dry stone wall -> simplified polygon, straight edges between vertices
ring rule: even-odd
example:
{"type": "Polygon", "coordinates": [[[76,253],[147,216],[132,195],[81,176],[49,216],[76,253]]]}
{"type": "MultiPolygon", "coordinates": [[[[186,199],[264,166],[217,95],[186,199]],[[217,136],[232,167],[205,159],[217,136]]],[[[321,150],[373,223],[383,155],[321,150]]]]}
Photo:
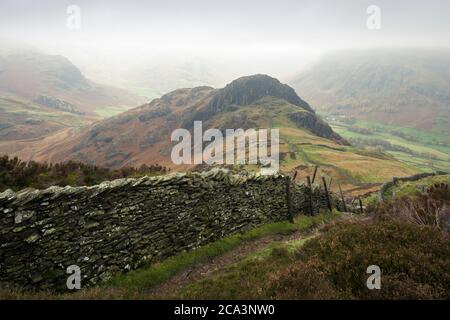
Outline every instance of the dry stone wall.
{"type": "Polygon", "coordinates": [[[342,202],[337,196],[336,194],[332,193],[327,194],[322,187],[323,186],[313,185],[312,190],[303,183],[293,183],[291,189],[291,197],[292,201],[293,213],[296,214],[300,212],[307,215],[313,213],[311,214],[315,215],[328,209],[328,200],[332,208],[342,211],[344,210],[342,202]]]}
{"type": "Polygon", "coordinates": [[[11,282],[25,287],[65,289],[67,276],[66,268],[71,265],[80,266],[84,286],[88,286],[110,277],[114,272],[134,269],[144,264],[170,256],[182,251],[192,249],[230,234],[268,222],[286,220],[288,215],[284,178],[280,176],[241,176],[228,174],[221,169],[205,173],[177,174],[159,177],[145,177],[141,179],[123,179],[105,183],[92,187],[53,187],[46,190],[27,190],[17,193],[8,190],[0,195],[0,282],[11,282]]]}
{"type": "MultiPolygon", "coordinates": [[[[121,179],[90,187],[54,187],[44,190],[24,190],[16,194],[10,190],[0,194],[0,283],[11,283],[28,288],[66,290],[67,268],[72,265],[80,266],[83,287],[87,287],[109,278],[115,273],[130,270],[186,250],[192,249],[230,234],[246,230],[265,223],[289,219],[286,192],[286,180],[284,176],[233,175],[224,170],[214,170],[204,173],[175,174],[158,177],[144,177],[140,179],[121,179]]],[[[304,198],[304,186],[297,186],[292,189],[293,211],[305,210],[308,203],[304,198]]],[[[326,201],[318,204],[326,209],[326,201]]],[[[318,195],[315,199],[323,199],[318,195]]]]}
{"type": "Polygon", "coordinates": [[[392,180],[385,182],[382,186],[378,192],[377,197],[377,201],[378,203],[382,203],[386,201],[385,197],[385,193],[386,193],[388,189],[394,186],[399,182],[411,181],[415,181],[428,177],[433,176],[446,175],[449,173],[441,171],[436,171],[438,172],[426,173],[421,173],[406,177],[393,177],[392,180]]]}

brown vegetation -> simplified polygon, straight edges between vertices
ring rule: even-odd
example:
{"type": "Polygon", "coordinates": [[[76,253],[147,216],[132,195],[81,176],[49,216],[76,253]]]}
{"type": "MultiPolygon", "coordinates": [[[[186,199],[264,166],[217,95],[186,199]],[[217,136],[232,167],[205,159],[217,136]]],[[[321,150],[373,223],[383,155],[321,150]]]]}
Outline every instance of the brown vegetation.
{"type": "Polygon", "coordinates": [[[450,277],[448,273],[450,262],[448,255],[450,251],[450,241],[448,235],[431,226],[422,226],[391,220],[369,223],[344,223],[333,227],[321,237],[310,241],[298,251],[294,260],[289,266],[272,275],[267,295],[279,299],[338,299],[342,298],[351,299],[449,299],[450,277]],[[378,265],[381,269],[382,286],[380,290],[369,290],[366,285],[367,277],[366,268],[371,265],[378,265]]]}
{"type": "Polygon", "coordinates": [[[407,222],[422,225],[427,225],[435,227],[447,232],[450,232],[450,187],[448,184],[440,183],[432,186],[425,194],[421,194],[415,197],[407,196],[396,199],[389,203],[381,205],[375,210],[375,216],[380,219],[384,219],[388,218],[403,222],[407,222]]]}
{"type": "Polygon", "coordinates": [[[113,170],[71,161],[64,163],[51,164],[34,162],[35,161],[24,162],[16,158],[10,158],[6,155],[0,158],[0,192],[9,189],[18,190],[29,187],[39,189],[44,189],[51,186],[68,186],[95,185],[107,180],[110,180],[129,177],[137,177],[145,175],[152,175],[165,173],[167,169],[159,165],[143,165],[138,168],[126,167],[113,170]]]}

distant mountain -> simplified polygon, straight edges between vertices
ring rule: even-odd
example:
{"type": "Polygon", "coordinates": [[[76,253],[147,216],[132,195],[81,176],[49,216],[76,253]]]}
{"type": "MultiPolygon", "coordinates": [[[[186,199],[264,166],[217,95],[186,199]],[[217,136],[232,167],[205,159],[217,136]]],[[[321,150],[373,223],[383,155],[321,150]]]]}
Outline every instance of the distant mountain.
{"type": "Polygon", "coordinates": [[[50,107],[46,107],[39,104],[14,98],[7,98],[0,97],[0,140],[12,141],[25,139],[38,138],[59,130],[70,127],[80,127],[90,124],[94,120],[78,113],[63,110],[50,107]]]}
{"type": "Polygon", "coordinates": [[[171,168],[185,170],[194,166],[174,166],[170,157],[173,144],[170,139],[173,130],[181,128],[192,129],[194,120],[203,120],[203,129],[216,128],[221,130],[243,128],[279,128],[281,165],[283,170],[301,169],[301,176],[311,172],[315,165],[320,165],[326,173],[352,186],[370,183],[378,183],[395,174],[399,176],[414,173],[412,169],[383,154],[374,154],[351,147],[348,143],[332,130],[293,89],[275,79],[265,75],[257,75],[238,79],[221,89],[206,87],[176,90],[139,107],[81,129],[73,129],[62,131],[39,140],[10,144],[0,143],[0,152],[17,155],[22,159],[32,159],[40,161],[58,162],[72,160],[109,167],[137,166],[157,163],[171,168]],[[370,169],[370,177],[366,176],[370,169]]]}
{"type": "Polygon", "coordinates": [[[314,66],[289,82],[306,99],[318,110],[389,124],[413,127],[424,130],[430,130],[450,127],[450,50],[374,49],[375,50],[346,51],[326,56],[314,66]]]}
{"type": "Polygon", "coordinates": [[[78,68],[64,57],[45,54],[33,51],[16,50],[12,52],[1,52],[0,57],[0,139],[18,139],[37,136],[41,133],[64,127],[66,123],[83,123],[124,111],[137,104],[143,102],[143,98],[130,93],[124,90],[97,84],[85,78],[78,68]],[[40,128],[33,127],[33,123],[39,123],[40,128]],[[2,132],[6,125],[10,129],[6,132],[2,132]],[[79,120],[65,121],[70,118],[79,120]],[[49,117],[53,118],[49,123],[49,117]]]}

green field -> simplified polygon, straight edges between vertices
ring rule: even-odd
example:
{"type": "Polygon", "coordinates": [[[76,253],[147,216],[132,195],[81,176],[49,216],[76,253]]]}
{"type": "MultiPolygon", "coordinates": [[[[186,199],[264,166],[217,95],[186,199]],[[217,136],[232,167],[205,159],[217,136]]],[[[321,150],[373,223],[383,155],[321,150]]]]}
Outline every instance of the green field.
{"type": "Polygon", "coordinates": [[[387,189],[384,195],[385,199],[389,200],[393,199],[393,194],[395,194],[395,197],[410,196],[416,196],[420,194],[425,190],[434,185],[439,184],[445,184],[450,185],[450,175],[442,175],[440,176],[434,176],[423,178],[419,180],[415,181],[399,181],[396,185],[391,187],[387,189]]]}
{"type": "Polygon", "coordinates": [[[107,118],[112,117],[116,115],[120,114],[130,109],[125,106],[108,106],[110,107],[105,107],[101,109],[94,111],[102,118],[107,118]]]}
{"type": "Polygon", "coordinates": [[[380,148],[385,152],[397,159],[424,172],[440,170],[450,172],[450,133],[446,130],[441,128],[440,131],[426,131],[413,128],[400,127],[362,120],[354,120],[350,123],[343,118],[335,116],[324,115],[334,130],[353,144],[365,147],[367,149],[380,148]],[[384,146],[383,142],[388,144],[384,146]]]}

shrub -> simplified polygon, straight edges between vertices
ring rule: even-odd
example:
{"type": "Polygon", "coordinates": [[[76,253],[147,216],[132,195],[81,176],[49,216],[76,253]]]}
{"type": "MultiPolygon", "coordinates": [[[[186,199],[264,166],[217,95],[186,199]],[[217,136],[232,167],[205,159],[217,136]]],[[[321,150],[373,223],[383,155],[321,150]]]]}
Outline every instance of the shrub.
{"type": "Polygon", "coordinates": [[[296,261],[272,276],[268,289],[272,297],[282,299],[326,299],[330,298],[337,299],[450,299],[450,275],[448,271],[450,267],[450,241],[449,236],[430,226],[423,226],[391,220],[363,223],[343,223],[332,227],[325,234],[306,243],[296,254],[296,261]],[[381,269],[381,290],[369,290],[366,285],[368,275],[365,270],[371,265],[378,265],[381,269]]]}
{"type": "Polygon", "coordinates": [[[437,183],[430,187],[428,191],[428,193],[429,197],[433,199],[433,200],[442,201],[447,204],[450,204],[450,185],[449,185],[445,183],[437,183]]]}
{"type": "Polygon", "coordinates": [[[381,219],[389,218],[404,222],[412,223],[420,225],[427,225],[436,227],[448,233],[450,230],[450,187],[446,184],[436,184],[429,188],[426,194],[422,194],[415,197],[403,197],[396,199],[390,203],[379,206],[375,211],[376,218],[381,219]]]}
{"type": "Polygon", "coordinates": [[[68,185],[72,186],[89,185],[98,184],[106,180],[131,177],[139,177],[147,175],[163,174],[167,172],[166,168],[156,164],[151,166],[143,165],[139,168],[125,167],[118,169],[108,169],[73,161],[69,161],[64,163],[50,164],[31,161],[27,162],[20,161],[17,157],[12,158],[5,155],[0,157],[0,193],[7,189],[12,189],[16,191],[28,187],[39,189],[44,189],[51,186],[64,186],[68,185]]]}
{"type": "Polygon", "coordinates": [[[285,300],[290,299],[335,299],[339,297],[339,293],[328,281],[324,272],[317,270],[319,263],[317,259],[312,259],[306,262],[293,263],[289,267],[274,275],[269,281],[268,297],[285,300]]]}

